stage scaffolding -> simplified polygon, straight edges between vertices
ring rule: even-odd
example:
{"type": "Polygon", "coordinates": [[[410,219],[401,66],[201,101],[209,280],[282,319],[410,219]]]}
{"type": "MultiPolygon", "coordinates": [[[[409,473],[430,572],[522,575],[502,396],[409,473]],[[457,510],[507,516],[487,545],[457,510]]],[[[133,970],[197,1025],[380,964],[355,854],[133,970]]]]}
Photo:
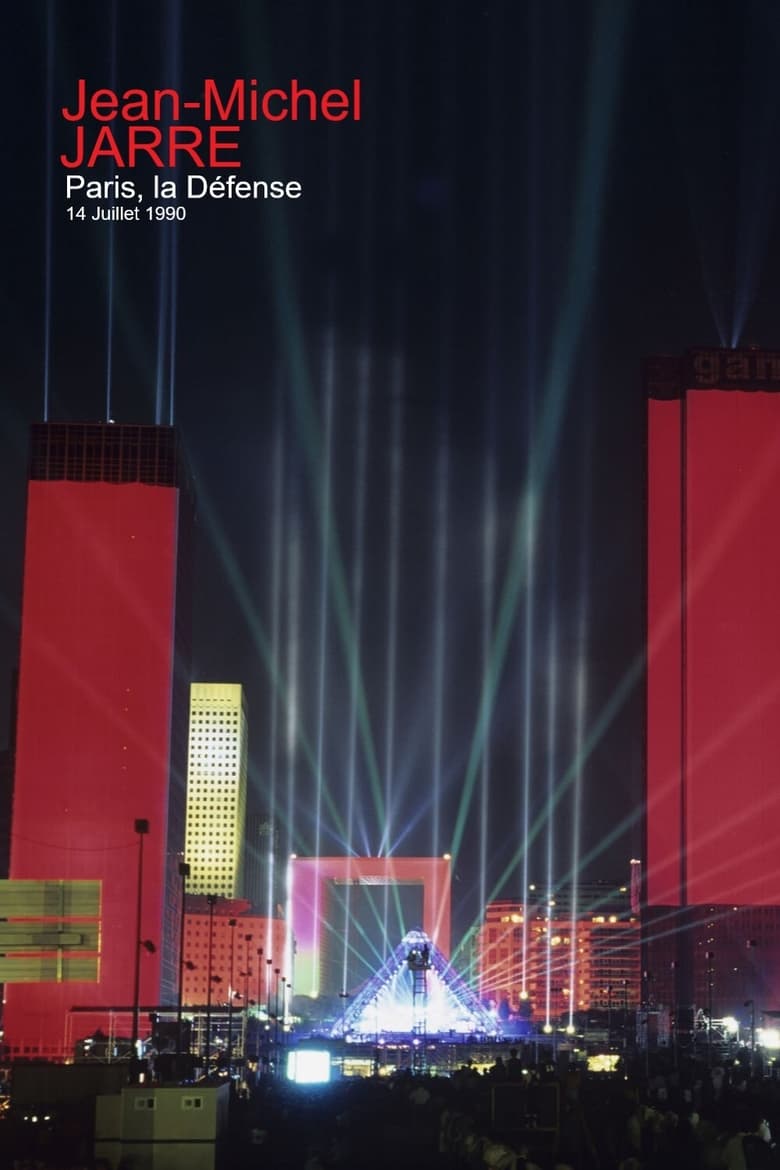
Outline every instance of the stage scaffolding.
{"type": "MultiPolygon", "coordinates": [[[[184,1007],[181,1014],[183,1051],[205,1064],[207,1057],[211,1067],[232,1066],[272,1057],[274,1020],[263,1013],[230,1010],[224,1005],[195,1005],[184,1007]],[[209,1017],[211,1038],[207,1053],[206,1027],[209,1017]]],[[[133,1009],[124,1005],[111,1007],[74,1007],[67,1014],[63,1059],[93,1059],[107,1062],[128,1060],[131,1055],[133,1009]]],[[[178,1010],[170,1005],[140,1005],[140,1037],[146,1053],[176,1052],[179,1026],[178,1010]]]]}

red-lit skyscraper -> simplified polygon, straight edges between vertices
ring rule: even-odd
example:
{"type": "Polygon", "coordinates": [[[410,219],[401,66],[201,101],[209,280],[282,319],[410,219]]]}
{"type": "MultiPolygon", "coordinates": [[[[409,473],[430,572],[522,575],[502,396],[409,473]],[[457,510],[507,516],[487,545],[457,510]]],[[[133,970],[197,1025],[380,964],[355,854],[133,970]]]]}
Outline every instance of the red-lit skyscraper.
{"type": "MultiPolygon", "coordinates": [[[[27,511],[10,876],[19,879],[98,879],[101,883],[101,939],[98,983],[12,983],[6,990],[5,1037],[11,1055],[63,1055],[70,1042],[107,1024],[104,1018],[68,1012],[74,1006],[128,1007],[134,1004],[134,973],[140,941],[136,932],[140,840],[134,823],[145,820],[140,939],[155,945],[141,948],[139,1003],[146,1005],[176,1000],[180,885],[178,867],[184,839],[189,627],[188,580],[189,507],[175,435],[171,428],[106,424],[44,424],[33,427],[27,511]]],[[[113,1024],[129,1036],[128,1015],[113,1024]]]]}
{"type": "Polygon", "coordinates": [[[780,603],[780,353],[754,350],[694,350],[681,359],[657,358],[648,364],[648,543],[647,796],[645,894],[652,977],[666,980],[672,960],[682,973],[672,994],[681,1001],[700,1000],[703,985],[716,1008],[726,1005],[727,968],[733,987],[728,995],[735,1003],[750,995],[780,991],[774,960],[780,956],[780,873],[775,836],[780,817],[780,603]],[[764,922],[762,939],[740,939],[737,923],[764,922]],[[756,988],[757,966],[779,986],[756,988]],[[761,947],[760,965],[746,958],[748,941],[761,947]],[[765,908],[762,915],[745,916],[745,908],[765,908]],[[680,952],[669,960],[671,944],[680,952]]]}

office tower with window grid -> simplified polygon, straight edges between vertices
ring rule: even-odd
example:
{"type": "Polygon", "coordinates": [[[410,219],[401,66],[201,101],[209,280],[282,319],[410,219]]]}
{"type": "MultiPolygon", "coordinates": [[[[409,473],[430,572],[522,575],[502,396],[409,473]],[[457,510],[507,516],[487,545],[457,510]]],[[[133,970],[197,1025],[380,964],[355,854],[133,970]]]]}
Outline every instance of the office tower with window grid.
{"type": "Polygon", "coordinates": [[[244,691],[239,683],[192,683],[190,691],[190,720],[187,785],[186,860],[190,867],[187,889],[194,894],[214,894],[228,899],[243,895],[244,847],[246,816],[247,764],[247,721],[244,691]]]}

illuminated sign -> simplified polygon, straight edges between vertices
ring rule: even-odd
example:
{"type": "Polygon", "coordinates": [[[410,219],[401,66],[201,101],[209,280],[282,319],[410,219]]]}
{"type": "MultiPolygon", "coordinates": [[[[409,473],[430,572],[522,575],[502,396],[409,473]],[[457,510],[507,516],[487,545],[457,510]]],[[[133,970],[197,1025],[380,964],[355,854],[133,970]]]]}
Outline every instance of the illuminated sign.
{"type": "Polygon", "coordinates": [[[684,360],[684,384],[691,388],[728,388],[732,386],[739,389],[780,387],[780,351],[706,349],[691,351],[684,360]]]}
{"type": "Polygon", "coordinates": [[[0,880],[0,982],[10,983],[33,982],[94,982],[98,980],[101,882],[97,881],[58,881],[0,880]]]}
{"type": "Polygon", "coordinates": [[[768,351],[756,349],[736,349],[708,348],[690,350],[682,357],[659,355],[647,359],[644,366],[644,383],[647,396],[652,399],[679,399],[687,389],[755,390],[780,391],[780,351],[768,351]]]}

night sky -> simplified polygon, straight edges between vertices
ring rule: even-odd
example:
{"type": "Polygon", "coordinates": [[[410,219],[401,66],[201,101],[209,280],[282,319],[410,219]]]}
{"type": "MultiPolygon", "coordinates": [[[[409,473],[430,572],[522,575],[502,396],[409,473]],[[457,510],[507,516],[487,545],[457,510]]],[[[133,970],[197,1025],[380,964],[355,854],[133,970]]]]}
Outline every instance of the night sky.
{"type": "MultiPolygon", "coordinates": [[[[28,424],[41,418],[47,385],[50,420],[176,421],[195,480],[198,516],[193,677],[245,683],[250,715],[251,809],[275,814],[285,852],[454,853],[456,934],[474,920],[487,897],[519,895],[523,879],[627,878],[629,859],[642,851],[645,404],[640,380],[643,356],[701,345],[778,344],[780,12],[775,4],[419,0],[415,2],[113,3],[19,5],[6,44],[2,383],[0,619],[0,709],[5,713],[17,653],[28,424]],[[91,87],[173,87],[197,97],[206,78],[257,77],[259,86],[363,87],[360,122],[245,124],[240,133],[241,177],[300,181],[299,201],[179,201],[188,212],[182,224],[68,222],[60,154],[73,140],[58,114],[83,76],[91,87]]],[[[153,167],[124,172],[104,163],[95,175],[130,177],[148,191],[153,167]]]]}

